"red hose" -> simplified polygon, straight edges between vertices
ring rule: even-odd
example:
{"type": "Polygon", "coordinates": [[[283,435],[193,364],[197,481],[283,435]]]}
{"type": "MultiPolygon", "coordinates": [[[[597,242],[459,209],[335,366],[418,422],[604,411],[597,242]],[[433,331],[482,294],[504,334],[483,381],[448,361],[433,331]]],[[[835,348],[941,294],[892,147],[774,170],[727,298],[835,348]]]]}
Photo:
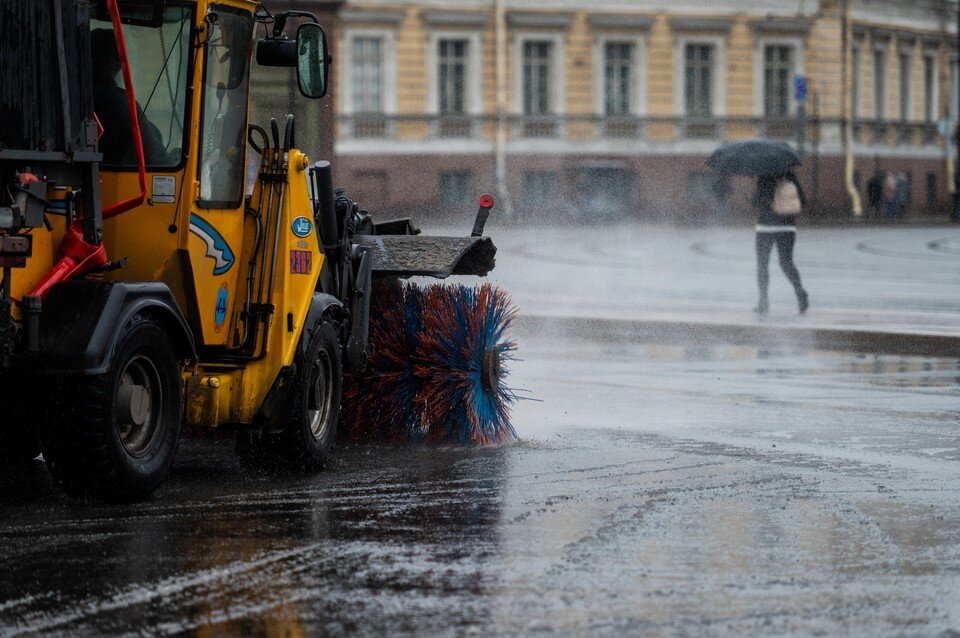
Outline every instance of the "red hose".
{"type": "Polygon", "coordinates": [[[116,0],[107,0],[107,6],[110,13],[125,85],[132,126],[132,131],[139,164],[139,177],[140,193],[132,198],[114,204],[104,209],[102,215],[104,221],[138,206],[144,202],[146,193],[146,175],[145,158],[136,99],[119,11],[116,0]]]}

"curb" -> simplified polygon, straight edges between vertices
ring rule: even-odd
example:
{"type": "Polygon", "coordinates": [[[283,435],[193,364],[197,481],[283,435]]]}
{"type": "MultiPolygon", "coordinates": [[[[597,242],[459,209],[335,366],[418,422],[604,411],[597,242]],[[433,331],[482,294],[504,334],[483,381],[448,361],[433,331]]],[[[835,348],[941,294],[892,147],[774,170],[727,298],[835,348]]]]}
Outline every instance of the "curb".
{"type": "Polygon", "coordinates": [[[814,327],[743,324],[714,322],[646,319],[621,319],[556,316],[532,314],[519,316],[515,321],[516,332],[520,335],[557,335],[609,342],[649,342],[670,345],[692,345],[715,344],[744,345],[763,347],[795,347],[838,350],[867,353],[934,356],[960,359],[960,336],[934,333],[913,333],[828,327],[814,327]]]}

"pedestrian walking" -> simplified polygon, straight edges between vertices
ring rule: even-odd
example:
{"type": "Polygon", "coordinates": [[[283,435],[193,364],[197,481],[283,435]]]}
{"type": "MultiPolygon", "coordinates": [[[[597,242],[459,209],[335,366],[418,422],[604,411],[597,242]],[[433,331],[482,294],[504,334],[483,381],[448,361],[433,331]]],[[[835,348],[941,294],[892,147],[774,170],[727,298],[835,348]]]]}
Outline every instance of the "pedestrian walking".
{"type": "Polygon", "coordinates": [[[754,311],[763,316],[768,312],[769,261],[773,246],[776,245],[781,268],[793,287],[796,295],[800,314],[804,314],[810,305],[808,295],[802,286],[800,276],[793,260],[793,253],[796,236],[796,218],[802,211],[805,201],[799,181],[793,172],[780,176],[762,176],[758,178],[753,204],[758,213],[758,222],[756,226],[756,249],[758,272],[759,302],[754,311]]]}
{"type": "Polygon", "coordinates": [[[896,217],[897,213],[897,181],[895,175],[889,171],[884,174],[883,189],[883,214],[885,218],[892,219],[896,217]]]}
{"type": "Polygon", "coordinates": [[[910,181],[905,172],[900,172],[896,176],[895,187],[896,217],[903,219],[906,215],[906,211],[910,198],[910,181]]]}
{"type": "Polygon", "coordinates": [[[883,174],[878,167],[867,183],[867,191],[868,209],[871,216],[879,217],[881,210],[881,205],[883,194],[883,174]]]}

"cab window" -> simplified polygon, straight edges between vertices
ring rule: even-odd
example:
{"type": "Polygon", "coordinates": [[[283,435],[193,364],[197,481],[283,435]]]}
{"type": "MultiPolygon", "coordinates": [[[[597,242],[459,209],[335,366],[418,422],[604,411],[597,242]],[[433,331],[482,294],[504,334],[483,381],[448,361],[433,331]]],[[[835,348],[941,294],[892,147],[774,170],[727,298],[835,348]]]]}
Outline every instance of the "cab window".
{"type": "MultiPolygon", "coordinates": [[[[137,100],[137,109],[147,167],[154,170],[174,169],[182,165],[185,143],[188,79],[191,45],[192,10],[185,6],[168,5],[164,8],[160,26],[152,27],[125,24],[123,30],[133,83],[137,100]]],[[[103,165],[112,168],[135,168],[138,164],[133,142],[133,131],[124,83],[111,22],[92,19],[90,23],[93,73],[94,109],[104,130],[99,142],[99,151],[104,154],[103,165]]]]}
{"type": "Polygon", "coordinates": [[[249,81],[249,67],[252,44],[253,19],[250,13],[214,4],[206,20],[205,56],[199,177],[200,187],[199,206],[206,208],[228,208],[238,206],[243,195],[245,138],[249,81]]]}

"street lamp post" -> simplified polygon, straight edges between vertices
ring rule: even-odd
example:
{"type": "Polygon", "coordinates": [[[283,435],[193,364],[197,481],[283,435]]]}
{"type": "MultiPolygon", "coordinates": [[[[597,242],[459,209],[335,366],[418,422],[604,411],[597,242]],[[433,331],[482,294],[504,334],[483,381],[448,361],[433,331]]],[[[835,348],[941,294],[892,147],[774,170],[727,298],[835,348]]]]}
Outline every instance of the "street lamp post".
{"type": "MultiPolygon", "coordinates": [[[[960,81],[958,81],[952,90],[958,91],[956,113],[951,113],[956,123],[956,128],[954,138],[954,142],[955,150],[957,154],[954,166],[954,189],[953,208],[951,218],[952,222],[960,222],[960,81]]],[[[957,2],[957,12],[956,10],[958,47],[954,57],[953,63],[958,65],[958,72],[960,69],[960,2],[957,2]]],[[[960,79],[960,71],[956,76],[960,79]]]]}

